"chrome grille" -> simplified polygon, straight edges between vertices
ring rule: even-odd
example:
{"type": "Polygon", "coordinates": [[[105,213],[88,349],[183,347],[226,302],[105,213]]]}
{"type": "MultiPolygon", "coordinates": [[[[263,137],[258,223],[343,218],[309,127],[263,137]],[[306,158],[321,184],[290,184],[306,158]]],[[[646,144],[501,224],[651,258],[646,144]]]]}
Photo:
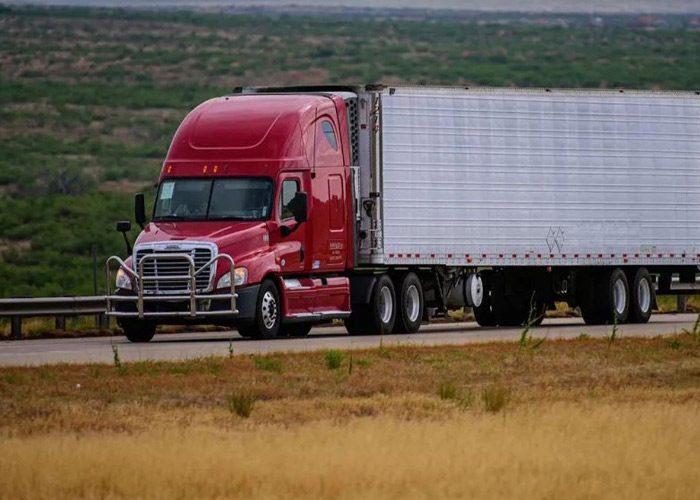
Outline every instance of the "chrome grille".
{"type": "MultiPolygon", "coordinates": [[[[195,271],[203,267],[213,257],[211,248],[174,249],[146,248],[140,248],[135,250],[136,270],[137,274],[141,259],[146,255],[156,254],[156,258],[145,261],[143,268],[143,277],[189,276],[189,264],[185,259],[169,257],[173,254],[189,254],[193,258],[195,265],[195,271]]],[[[189,293],[190,289],[189,279],[177,280],[156,280],[146,280],[142,285],[145,293],[157,294],[162,293],[170,294],[189,293]]],[[[197,276],[196,283],[197,291],[204,291],[210,288],[213,269],[203,272],[197,276]]]]}

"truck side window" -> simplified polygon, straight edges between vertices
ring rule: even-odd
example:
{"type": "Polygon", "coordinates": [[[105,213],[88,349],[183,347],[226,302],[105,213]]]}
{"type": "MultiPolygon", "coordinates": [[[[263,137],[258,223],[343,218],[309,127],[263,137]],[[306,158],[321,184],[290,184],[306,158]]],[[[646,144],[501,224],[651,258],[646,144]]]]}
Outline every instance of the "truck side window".
{"type": "Polygon", "coordinates": [[[280,197],[280,209],[279,207],[280,220],[284,220],[294,217],[291,211],[288,207],[289,202],[293,199],[295,195],[299,190],[299,184],[298,180],[293,179],[283,180],[280,197]]]}
{"type": "Polygon", "coordinates": [[[333,149],[337,151],[338,149],[338,145],[333,128],[333,126],[329,120],[324,120],[321,125],[323,133],[333,149]]]}

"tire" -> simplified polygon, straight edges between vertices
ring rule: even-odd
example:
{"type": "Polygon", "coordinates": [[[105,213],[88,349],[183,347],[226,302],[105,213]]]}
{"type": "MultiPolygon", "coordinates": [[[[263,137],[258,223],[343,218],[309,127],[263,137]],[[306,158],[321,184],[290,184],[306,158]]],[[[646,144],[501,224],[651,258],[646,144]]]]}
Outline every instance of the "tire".
{"type": "Polygon", "coordinates": [[[353,304],[351,308],[352,310],[351,315],[343,321],[347,332],[351,335],[362,335],[366,330],[363,326],[363,319],[369,315],[369,306],[365,304],[353,304]]]}
{"type": "Polygon", "coordinates": [[[497,325],[496,316],[493,309],[493,274],[489,272],[480,272],[479,275],[482,281],[483,291],[483,300],[479,306],[474,306],[473,311],[476,322],[481,326],[487,327],[497,325]]]}
{"type": "Polygon", "coordinates": [[[255,309],[255,316],[252,324],[241,327],[239,331],[242,335],[261,340],[272,339],[277,337],[280,327],[282,314],[280,297],[276,286],[272,280],[266,279],[261,285],[256,302],[255,309]]]}
{"type": "Polygon", "coordinates": [[[283,325],[280,331],[280,336],[293,337],[307,337],[313,327],[313,323],[291,323],[293,324],[283,325]]]}
{"type": "Polygon", "coordinates": [[[631,323],[647,323],[651,317],[653,304],[655,303],[654,290],[650,275],[646,268],[639,268],[634,275],[630,292],[631,297],[629,311],[628,321],[631,323]]]}
{"type": "Polygon", "coordinates": [[[353,305],[353,311],[350,317],[345,320],[345,325],[348,332],[352,335],[382,335],[391,333],[396,320],[396,296],[393,284],[388,275],[384,274],[377,278],[372,291],[369,304],[363,305],[353,305]]]}
{"type": "Polygon", "coordinates": [[[589,272],[588,274],[581,274],[577,281],[577,287],[576,292],[577,302],[581,311],[582,318],[587,325],[593,325],[604,324],[605,320],[597,303],[598,285],[597,283],[600,279],[600,273],[593,273],[589,272]]]}
{"type": "Polygon", "coordinates": [[[393,333],[401,334],[408,333],[416,333],[420,328],[422,321],[424,309],[424,299],[422,287],[420,280],[415,273],[411,272],[398,276],[395,283],[395,287],[399,298],[396,309],[396,320],[393,329],[393,333]]]}
{"type": "Polygon", "coordinates": [[[118,323],[123,330],[126,337],[130,342],[137,343],[145,343],[151,341],[155,334],[156,328],[155,324],[147,321],[136,319],[125,319],[118,323]]]}
{"type": "Polygon", "coordinates": [[[616,321],[620,324],[627,322],[630,306],[630,296],[627,278],[624,272],[620,268],[616,268],[611,271],[607,270],[597,274],[593,280],[592,294],[585,298],[581,305],[582,315],[586,324],[611,324],[616,321]]]}

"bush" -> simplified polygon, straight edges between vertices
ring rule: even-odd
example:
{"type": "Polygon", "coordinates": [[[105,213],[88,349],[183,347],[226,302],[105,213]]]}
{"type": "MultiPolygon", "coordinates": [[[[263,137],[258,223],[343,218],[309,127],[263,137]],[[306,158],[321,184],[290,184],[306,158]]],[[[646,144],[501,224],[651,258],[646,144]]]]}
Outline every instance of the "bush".
{"type": "Polygon", "coordinates": [[[327,350],[325,353],[325,359],[327,368],[332,370],[339,369],[345,356],[343,352],[336,350],[327,350]]]}
{"type": "Polygon", "coordinates": [[[482,394],[482,400],[484,404],[484,409],[490,413],[496,413],[506,408],[510,401],[512,391],[510,387],[499,384],[491,384],[483,389],[482,394]]]}
{"type": "Polygon", "coordinates": [[[246,391],[234,391],[227,397],[227,406],[230,412],[235,414],[243,418],[249,418],[252,412],[255,403],[257,399],[253,393],[246,391]]]}

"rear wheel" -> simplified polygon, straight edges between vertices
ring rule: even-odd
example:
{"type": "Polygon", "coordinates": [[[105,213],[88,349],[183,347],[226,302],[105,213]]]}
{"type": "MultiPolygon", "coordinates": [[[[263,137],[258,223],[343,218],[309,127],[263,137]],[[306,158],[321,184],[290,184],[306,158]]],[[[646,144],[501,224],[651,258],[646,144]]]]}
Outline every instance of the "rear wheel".
{"type": "Polygon", "coordinates": [[[619,324],[627,322],[630,302],[628,282],[625,274],[620,268],[616,268],[611,271],[605,270],[592,277],[592,286],[585,290],[581,307],[583,317],[586,324],[613,324],[616,320],[619,324]]]}
{"type": "Polygon", "coordinates": [[[156,329],[156,324],[144,320],[136,319],[125,319],[119,322],[119,325],[123,330],[126,337],[130,342],[141,343],[149,342],[154,337],[156,329]]]}
{"type": "Polygon", "coordinates": [[[630,291],[631,298],[629,310],[629,322],[634,323],[647,323],[651,315],[654,302],[654,290],[649,273],[646,268],[639,268],[636,272],[632,281],[632,285],[630,291]]]}
{"type": "Polygon", "coordinates": [[[424,305],[424,300],[421,282],[415,273],[409,272],[399,277],[396,281],[396,292],[399,299],[396,315],[396,319],[393,330],[394,333],[414,333],[418,331],[422,321],[424,305]]]}
{"type": "Polygon", "coordinates": [[[473,311],[476,322],[481,326],[496,326],[497,322],[495,313],[493,307],[493,274],[489,272],[480,272],[478,275],[480,279],[482,290],[482,294],[475,294],[476,297],[481,299],[479,303],[474,302],[473,311]]]}
{"type": "Polygon", "coordinates": [[[369,304],[364,305],[353,305],[353,310],[351,316],[345,320],[345,325],[348,333],[355,335],[381,335],[390,333],[393,329],[396,318],[396,298],[393,284],[390,278],[385,274],[379,276],[376,281],[372,290],[369,304]]]}

